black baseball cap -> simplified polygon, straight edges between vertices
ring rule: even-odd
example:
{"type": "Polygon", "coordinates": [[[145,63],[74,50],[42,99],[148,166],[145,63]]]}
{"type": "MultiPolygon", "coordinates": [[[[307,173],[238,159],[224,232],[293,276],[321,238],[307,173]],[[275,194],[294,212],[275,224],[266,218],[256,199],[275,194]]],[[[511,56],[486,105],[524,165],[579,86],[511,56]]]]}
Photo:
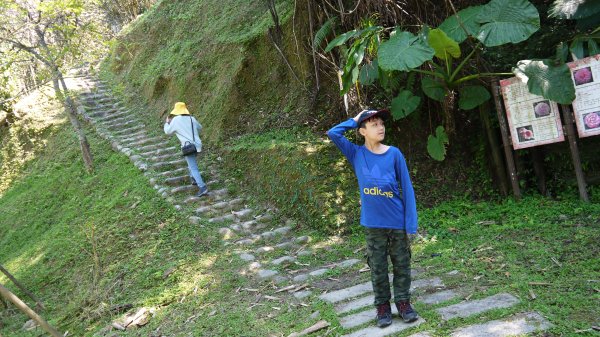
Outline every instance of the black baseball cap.
{"type": "Polygon", "coordinates": [[[373,117],[377,116],[385,120],[390,117],[390,113],[388,109],[382,109],[378,110],[363,110],[357,122],[358,125],[360,126],[362,122],[373,117]]]}

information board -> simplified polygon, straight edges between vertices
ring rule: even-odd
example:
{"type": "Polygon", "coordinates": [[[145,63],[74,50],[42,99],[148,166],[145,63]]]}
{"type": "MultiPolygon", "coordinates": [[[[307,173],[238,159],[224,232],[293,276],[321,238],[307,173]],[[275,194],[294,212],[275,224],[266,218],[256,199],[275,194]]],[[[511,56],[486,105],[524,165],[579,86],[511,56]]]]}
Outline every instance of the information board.
{"type": "Polygon", "coordinates": [[[600,134],[600,55],[593,56],[578,60],[567,64],[570,68],[573,82],[575,86],[576,99],[572,103],[576,123],[579,137],[586,137],[600,134]]]}
{"type": "Polygon", "coordinates": [[[527,85],[518,78],[514,77],[507,79],[501,80],[500,84],[513,146],[515,150],[546,144],[564,141],[564,136],[558,108],[557,104],[541,96],[531,94],[528,90],[527,85]]]}

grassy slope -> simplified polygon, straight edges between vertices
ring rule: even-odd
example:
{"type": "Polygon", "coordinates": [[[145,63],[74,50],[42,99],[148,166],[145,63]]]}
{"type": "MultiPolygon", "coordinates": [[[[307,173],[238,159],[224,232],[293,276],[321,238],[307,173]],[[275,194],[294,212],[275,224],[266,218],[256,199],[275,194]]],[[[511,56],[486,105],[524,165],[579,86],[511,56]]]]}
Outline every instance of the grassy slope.
{"type": "MultiPolygon", "coordinates": [[[[303,115],[300,111],[306,112],[306,95],[287,68],[266,34],[268,28],[273,22],[264,1],[249,1],[241,5],[237,0],[213,1],[196,1],[188,0],[179,2],[162,1],[123,31],[113,47],[110,57],[104,65],[117,82],[127,83],[120,88],[129,97],[132,104],[145,104],[141,112],[149,118],[156,118],[163,112],[172,108],[174,101],[185,101],[205,127],[205,138],[210,142],[221,140],[227,136],[281,122],[281,112],[303,115]]],[[[283,48],[288,54],[287,58],[299,76],[309,79],[310,55],[306,53],[295,54],[296,43],[302,43],[294,40],[288,23],[285,27],[283,48]]],[[[294,1],[278,0],[277,8],[281,24],[291,21],[294,1]]],[[[287,116],[294,120],[300,116],[287,116]]]]}

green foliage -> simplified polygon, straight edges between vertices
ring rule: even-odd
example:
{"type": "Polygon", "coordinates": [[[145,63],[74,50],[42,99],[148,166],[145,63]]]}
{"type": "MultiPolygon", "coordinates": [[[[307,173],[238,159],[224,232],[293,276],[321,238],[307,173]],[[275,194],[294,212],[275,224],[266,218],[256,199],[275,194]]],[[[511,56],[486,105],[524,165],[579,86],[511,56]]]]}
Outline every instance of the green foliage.
{"type": "Polygon", "coordinates": [[[434,77],[428,76],[424,76],[421,81],[421,86],[424,93],[430,98],[440,102],[443,100],[447,93],[447,90],[443,83],[438,79],[434,77]]]}
{"type": "Polygon", "coordinates": [[[421,99],[419,96],[415,96],[411,91],[407,90],[402,90],[397,97],[392,100],[391,108],[391,112],[394,120],[402,119],[410,114],[417,109],[420,103],[421,99]]]}
{"type": "Polygon", "coordinates": [[[359,76],[359,80],[362,85],[371,85],[375,83],[379,78],[379,68],[377,59],[374,59],[373,61],[361,67],[359,76]]]}
{"type": "Polygon", "coordinates": [[[485,87],[478,85],[472,86],[465,86],[460,88],[459,95],[459,108],[465,110],[470,110],[480,105],[490,99],[491,95],[485,87]]]}
{"type": "Polygon", "coordinates": [[[435,56],[441,60],[447,61],[451,58],[459,58],[461,55],[461,51],[459,46],[457,42],[452,39],[448,37],[444,31],[440,29],[433,29],[429,31],[428,42],[431,47],[435,50],[435,56]]]}
{"type": "Polygon", "coordinates": [[[425,62],[431,60],[435,52],[421,36],[416,36],[409,32],[403,31],[397,31],[387,41],[381,44],[378,53],[379,65],[383,70],[390,71],[394,70],[403,71],[407,71],[420,66],[425,62]]]}
{"type": "Polygon", "coordinates": [[[315,34],[313,41],[313,50],[315,50],[319,49],[322,43],[325,39],[332,31],[336,24],[338,20],[338,17],[331,17],[331,18],[327,20],[315,34]]]}
{"type": "Polygon", "coordinates": [[[446,146],[449,142],[447,134],[442,126],[437,126],[435,135],[429,135],[427,145],[428,152],[432,158],[438,161],[443,161],[445,157],[446,151],[446,146]]]}
{"type": "Polygon", "coordinates": [[[458,12],[457,15],[453,15],[445,20],[438,28],[446,33],[448,37],[459,43],[464,42],[468,36],[476,36],[481,26],[478,20],[481,10],[481,6],[470,6],[458,12]]]}
{"type": "Polygon", "coordinates": [[[479,13],[478,20],[482,25],[476,37],[488,47],[498,46],[508,43],[517,43],[527,39],[540,28],[540,21],[537,9],[528,0],[492,0],[486,5],[480,7],[481,12],[479,13]]]}
{"type": "Polygon", "coordinates": [[[562,104],[570,104],[575,98],[575,91],[571,77],[570,71],[566,64],[555,65],[553,60],[522,60],[514,70],[517,75],[527,78],[528,91],[534,94],[539,95],[562,104]]]}

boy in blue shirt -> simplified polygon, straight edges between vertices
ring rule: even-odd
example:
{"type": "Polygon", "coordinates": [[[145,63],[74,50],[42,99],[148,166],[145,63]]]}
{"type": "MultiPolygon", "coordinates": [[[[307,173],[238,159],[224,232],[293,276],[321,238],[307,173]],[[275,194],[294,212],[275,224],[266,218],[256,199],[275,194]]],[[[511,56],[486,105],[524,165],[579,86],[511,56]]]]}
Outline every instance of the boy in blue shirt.
{"type": "Polygon", "coordinates": [[[374,303],[377,309],[377,326],[385,327],[393,323],[390,302],[391,297],[388,273],[388,255],[393,263],[393,278],[394,298],[399,314],[406,323],[418,320],[418,315],[411,306],[409,293],[411,281],[410,264],[411,255],[409,237],[417,232],[417,216],[415,196],[404,157],[398,148],[382,144],[385,134],[384,119],[390,116],[388,110],[364,110],[356,116],[333,127],[327,134],[352,165],[358,181],[361,205],[361,224],[365,229],[366,234],[368,263],[371,270],[371,277],[375,298],[374,303]],[[361,147],[344,138],[344,131],[357,128],[366,141],[361,147]]]}

